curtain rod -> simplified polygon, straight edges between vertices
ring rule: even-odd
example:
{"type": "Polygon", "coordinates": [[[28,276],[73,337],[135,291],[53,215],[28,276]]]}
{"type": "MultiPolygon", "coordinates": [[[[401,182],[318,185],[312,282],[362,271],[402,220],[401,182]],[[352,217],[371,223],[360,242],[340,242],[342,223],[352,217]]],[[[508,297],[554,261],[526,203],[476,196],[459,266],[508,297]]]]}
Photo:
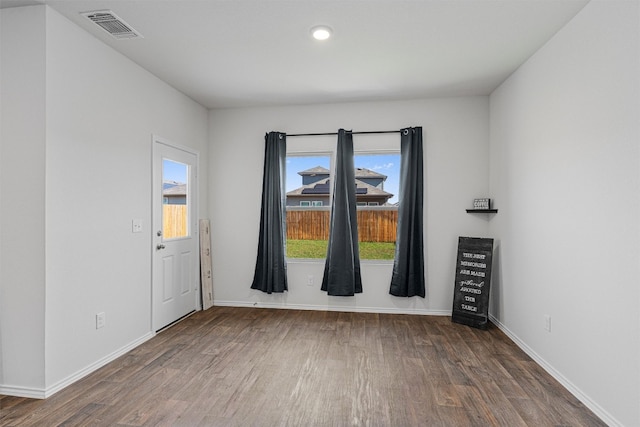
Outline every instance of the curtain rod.
{"type": "MultiPolygon", "coordinates": [[[[331,136],[338,135],[338,132],[328,132],[326,133],[312,133],[290,134],[286,134],[287,137],[314,136],[331,136]]],[[[350,133],[354,135],[357,134],[381,134],[400,133],[402,130],[391,130],[387,131],[361,131],[357,132],[353,131],[350,133]]]]}

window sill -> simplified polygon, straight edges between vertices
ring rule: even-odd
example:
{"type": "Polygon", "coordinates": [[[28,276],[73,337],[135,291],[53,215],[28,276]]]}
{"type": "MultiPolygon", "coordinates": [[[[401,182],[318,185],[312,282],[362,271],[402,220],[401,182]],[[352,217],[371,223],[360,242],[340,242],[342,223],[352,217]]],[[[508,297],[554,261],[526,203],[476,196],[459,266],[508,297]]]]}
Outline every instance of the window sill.
{"type": "MultiPolygon", "coordinates": [[[[287,264],[324,264],[327,259],[318,259],[314,258],[310,259],[302,258],[287,258],[286,260],[287,264]]],[[[393,265],[394,261],[392,260],[384,260],[364,259],[360,260],[361,265],[393,265]]]]}
{"type": "Polygon", "coordinates": [[[323,264],[325,263],[325,259],[318,259],[314,258],[310,259],[306,258],[286,258],[287,265],[288,264],[323,264]]]}

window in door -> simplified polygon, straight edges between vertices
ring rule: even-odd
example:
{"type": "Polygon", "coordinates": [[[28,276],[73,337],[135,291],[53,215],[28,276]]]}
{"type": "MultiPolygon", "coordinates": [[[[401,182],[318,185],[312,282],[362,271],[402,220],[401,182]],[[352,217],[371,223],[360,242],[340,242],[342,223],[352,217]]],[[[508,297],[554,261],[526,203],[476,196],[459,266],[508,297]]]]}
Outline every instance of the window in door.
{"type": "Polygon", "coordinates": [[[190,236],[189,223],[189,217],[188,201],[189,195],[189,165],[165,158],[162,163],[162,177],[163,181],[162,232],[164,239],[174,239],[186,237],[190,236]]]}

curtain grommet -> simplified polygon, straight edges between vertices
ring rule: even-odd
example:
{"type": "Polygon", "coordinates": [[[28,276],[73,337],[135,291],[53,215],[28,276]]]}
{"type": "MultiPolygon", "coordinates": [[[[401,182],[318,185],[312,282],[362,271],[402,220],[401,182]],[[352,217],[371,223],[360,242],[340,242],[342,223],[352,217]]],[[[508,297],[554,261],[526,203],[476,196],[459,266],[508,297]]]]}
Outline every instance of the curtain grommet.
{"type": "Polygon", "coordinates": [[[405,136],[408,135],[409,131],[409,129],[405,129],[404,128],[403,133],[405,136]]]}

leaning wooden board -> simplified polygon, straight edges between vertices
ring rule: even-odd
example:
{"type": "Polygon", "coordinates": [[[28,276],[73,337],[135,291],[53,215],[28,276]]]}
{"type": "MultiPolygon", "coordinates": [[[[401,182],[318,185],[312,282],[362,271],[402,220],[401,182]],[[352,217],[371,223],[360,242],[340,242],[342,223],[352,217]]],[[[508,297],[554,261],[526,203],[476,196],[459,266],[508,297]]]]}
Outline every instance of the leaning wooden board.
{"type": "Polygon", "coordinates": [[[199,222],[200,246],[200,258],[201,286],[203,310],[206,310],[212,306],[213,306],[213,294],[212,273],[211,250],[210,223],[209,219],[201,219],[199,222]]]}
{"type": "Polygon", "coordinates": [[[493,246],[493,239],[487,238],[459,237],[456,267],[455,282],[452,316],[452,321],[481,329],[487,329],[488,319],[489,294],[491,278],[493,246]]]}

